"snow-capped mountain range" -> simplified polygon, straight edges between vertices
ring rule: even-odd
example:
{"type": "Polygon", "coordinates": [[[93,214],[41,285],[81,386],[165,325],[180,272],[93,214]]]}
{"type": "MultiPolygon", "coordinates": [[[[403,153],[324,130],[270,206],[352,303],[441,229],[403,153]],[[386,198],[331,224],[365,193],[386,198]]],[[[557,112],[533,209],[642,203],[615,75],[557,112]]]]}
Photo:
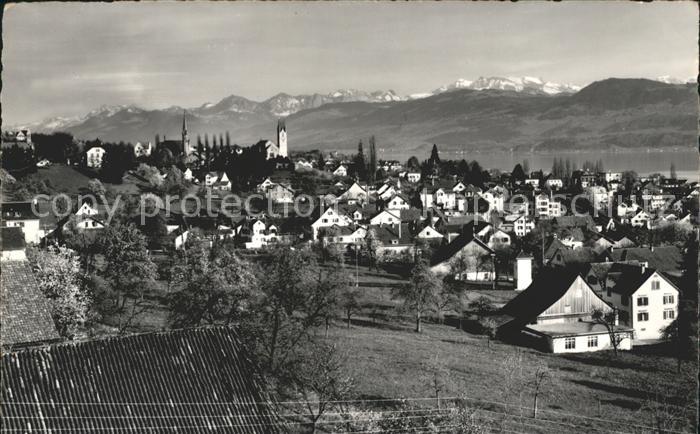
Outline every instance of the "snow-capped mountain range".
{"type": "MultiPolygon", "coordinates": [[[[421,99],[448,92],[466,89],[479,91],[486,90],[510,91],[534,95],[549,95],[574,94],[582,88],[574,84],[549,82],[536,77],[480,77],[474,80],[462,79],[442,86],[430,92],[417,93],[402,97],[392,90],[368,92],[355,89],[342,89],[326,94],[317,93],[304,95],[294,95],[280,93],[260,103],[237,95],[231,95],[215,103],[208,102],[197,107],[186,108],[188,112],[197,117],[221,120],[233,116],[242,118],[256,116],[286,117],[303,110],[314,109],[326,104],[356,102],[383,103],[393,103],[421,99]]],[[[28,128],[34,131],[50,132],[70,129],[76,125],[93,124],[97,125],[117,115],[123,118],[143,116],[156,117],[158,113],[174,114],[182,112],[185,108],[179,106],[172,106],[164,109],[150,110],[133,105],[118,105],[108,106],[104,105],[82,116],[70,117],[56,116],[36,123],[20,125],[8,128],[28,128]]],[[[667,76],[657,77],[656,81],[671,84],[682,84],[695,79],[686,81],[667,76]]]]}

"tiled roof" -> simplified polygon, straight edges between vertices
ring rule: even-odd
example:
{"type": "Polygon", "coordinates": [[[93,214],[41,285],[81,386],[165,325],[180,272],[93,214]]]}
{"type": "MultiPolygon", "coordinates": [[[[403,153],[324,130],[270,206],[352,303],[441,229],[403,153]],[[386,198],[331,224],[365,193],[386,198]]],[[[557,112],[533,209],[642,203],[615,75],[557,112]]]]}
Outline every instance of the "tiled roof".
{"type": "Polygon", "coordinates": [[[483,249],[485,254],[493,253],[493,250],[491,249],[470,231],[465,231],[448,244],[443,246],[437,251],[435,253],[431,259],[431,265],[436,265],[449,260],[453,257],[466,246],[473,241],[474,242],[483,249]]]}
{"type": "Polygon", "coordinates": [[[207,327],[65,344],[4,354],[2,358],[2,388],[0,396],[3,430],[25,432],[31,429],[41,432],[67,432],[156,433],[172,432],[193,433],[275,433],[280,431],[277,418],[251,363],[243,351],[234,331],[227,327],[207,327]]]}
{"type": "Polygon", "coordinates": [[[673,273],[679,271],[682,258],[681,250],[674,246],[665,246],[661,247],[656,247],[652,250],[644,247],[640,247],[616,249],[611,252],[612,259],[617,262],[647,262],[649,267],[654,268],[663,272],[673,273]]]}
{"type": "Polygon", "coordinates": [[[15,345],[27,345],[57,340],[59,337],[51,313],[51,308],[49,302],[42,293],[27,261],[3,261],[0,282],[2,297],[0,301],[0,341],[3,347],[15,345]]]}
{"type": "Polygon", "coordinates": [[[551,306],[565,294],[579,274],[575,271],[571,269],[557,268],[544,268],[535,278],[531,285],[506,304],[502,309],[502,313],[527,321],[532,320],[551,306]]]}

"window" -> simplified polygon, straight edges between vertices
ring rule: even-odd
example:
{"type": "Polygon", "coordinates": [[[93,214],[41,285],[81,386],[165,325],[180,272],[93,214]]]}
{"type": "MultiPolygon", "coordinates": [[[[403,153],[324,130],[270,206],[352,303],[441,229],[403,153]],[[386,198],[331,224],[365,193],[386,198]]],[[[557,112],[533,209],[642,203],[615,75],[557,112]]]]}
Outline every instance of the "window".
{"type": "Polygon", "coordinates": [[[674,295],[671,295],[667,294],[663,296],[663,304],[674,304],[675,300],[674,299],[674,295]]]}
{"type": "Polygon", "coordinates": [[[656,280],[654,280],[651,282],[651,286],[652,290],[656,290],[660,289],[660,281],[656,280]]]}
{"type": "Polygon", "coordinates": [[[648,312],[639,312],[637,315],[637,320],[641,322],[650,320],[649,319],[649,315],[648,312]]]}
{"type": "Polygon", "coordinates": [[[322,223],[328,223],[328,219],[324,219],[326,218],[322,219],[322,223]]]}
{"type": "Polygon", "coordinates": [[[570,338],[565,338],[565,349],[575,349],[575,337],[568,337],[570,338]]]}
{"type": "Polygon", "coordinates": [[[642,297],[638,297],[637,300],[637,306],[648,306],[648,297],[644,296],[642,297]]]}
{"type": "Polygon", "coordinates": [[[391,241],[393,245],[397,245],[399,242],[399,240],[393,239],[391,241]]]}
{"type": "Polygon", "coordinates": [[[589,336],[587,340],[587,347],[590,348],[594,348],[598,346],[598,336],[589,336]]]}
{"type": "Polygon", "coordinates": [[[675,317],[675,311],[673,310],[664,310],[663,315],[663,319],[665,320],[670,319],[674,319],[675,317]]]}

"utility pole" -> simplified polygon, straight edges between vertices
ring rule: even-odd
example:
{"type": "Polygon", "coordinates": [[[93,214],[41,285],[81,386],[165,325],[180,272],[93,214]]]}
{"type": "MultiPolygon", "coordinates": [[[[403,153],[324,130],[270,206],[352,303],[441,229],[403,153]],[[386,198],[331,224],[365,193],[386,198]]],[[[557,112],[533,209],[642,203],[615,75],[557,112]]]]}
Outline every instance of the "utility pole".
{"type": "Polygon", "coordinates": [[[359,245],[356,244],[355,246],[356,260],[356,287],[359,287],[359,245]]]}

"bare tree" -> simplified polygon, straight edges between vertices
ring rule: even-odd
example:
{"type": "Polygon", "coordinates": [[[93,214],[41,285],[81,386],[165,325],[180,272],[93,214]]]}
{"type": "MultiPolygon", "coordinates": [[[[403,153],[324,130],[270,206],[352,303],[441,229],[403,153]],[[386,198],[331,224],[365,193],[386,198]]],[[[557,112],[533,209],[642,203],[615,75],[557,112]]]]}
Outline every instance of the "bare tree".
{"type": "Polygon", "coordinates": [[[350,328],[352,315],[360,311],[361,305],[359,300],[360,296],[360,293],[357,288],[350,286],[345,286],[343,290],[341,291],[339,299],[339,304],[342,309],[347,322],[347,328],[350,328]]]}
{"type": "Polygon", "coordinates": [[[450,373],[439,354],[436,354],[434,358],[430,359],[427,365],[427,369],[429,373],[428,382],[428,386],[434,391],[438,409],[442,408],[441,407],[440,397],[442,392],[446,391],[448,380],[450,373]]]}
{"type": "Polygon", "coordinates": [[[310,420],[312,433],[316,433],[318,421],[328,410],[340,407],[341,401],[347,399],[354,389],[355,380],[346,373],[345,358],[334,345],[324,344],[315,344],[307,353],[300,365],[295,367],[292,377],[298,394],[303,401],[307,415],[310,420]]]}
{"type": "Polygon", "coordinates": [[[533,418],[537,418],[538,404],[538,400],[540,396],[543,392],[545,387],[550,383],[552,379],[552,375],[550,370],[547,365],[538,365],[535,370],[534,377],[530,382],[529,385],[533,392],[533,418]]]}
{"type": "Polygon", "coordinates": [[[614,351],[615,356],[617,356],[619,346],[625,336],[624,333],[620,333],[617,329],[617,314],[615,310],[609,311],[605,311],[599,308],[595,308],[591,313],[591,317],[595,323],[603,325],[606,329],[608,333],[610,341],[614,351]]]}

